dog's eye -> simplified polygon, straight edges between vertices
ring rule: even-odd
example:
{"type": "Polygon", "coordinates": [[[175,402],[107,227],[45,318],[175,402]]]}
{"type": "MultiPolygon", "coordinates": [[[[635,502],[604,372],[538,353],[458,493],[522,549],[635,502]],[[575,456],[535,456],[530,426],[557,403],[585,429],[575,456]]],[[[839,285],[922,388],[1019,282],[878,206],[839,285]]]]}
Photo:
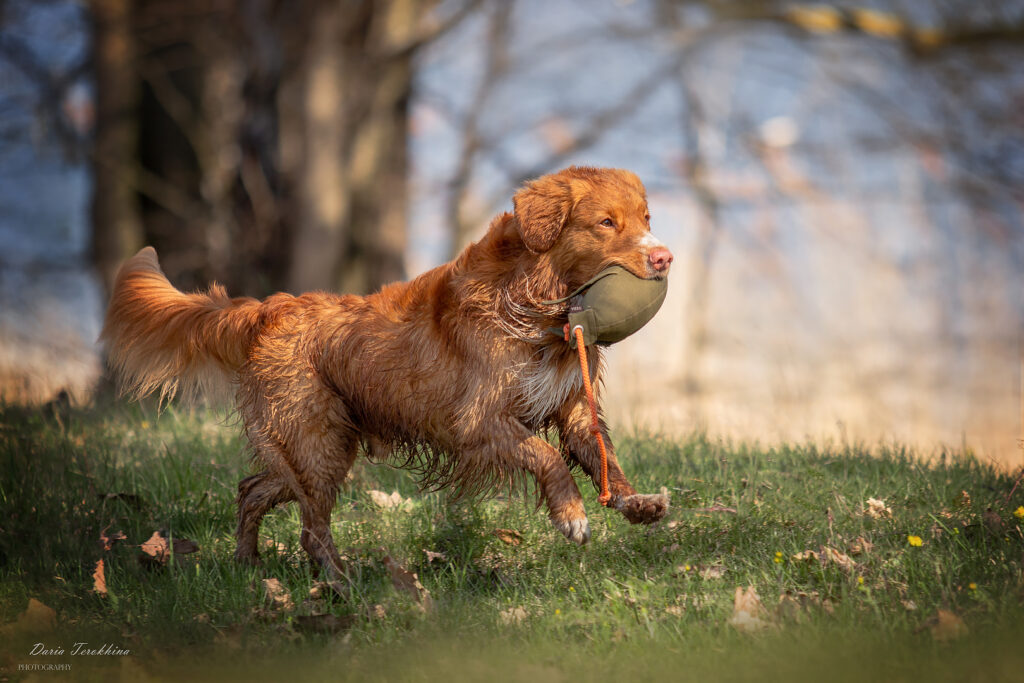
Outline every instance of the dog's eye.
{"type": "Polygon", "coordinates": [[[600,224],[607,227],[615,227],[615,225],[611,218],[604,218],[606,219],[602,220],[600,224]]]}
{"type": "Polygon", "coordinates": [[[644,218],[645,222],[649,224],[650,222],[650,215],[648,214],[644,216],[644,218]]]}

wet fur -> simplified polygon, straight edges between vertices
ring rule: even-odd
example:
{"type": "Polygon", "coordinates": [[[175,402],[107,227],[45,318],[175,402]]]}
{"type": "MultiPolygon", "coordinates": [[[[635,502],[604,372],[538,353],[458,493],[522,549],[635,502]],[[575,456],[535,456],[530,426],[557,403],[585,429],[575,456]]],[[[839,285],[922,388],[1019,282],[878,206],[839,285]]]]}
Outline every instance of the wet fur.
{"type": "MultiPolygon", "coordinates": [[[[515,212],[497,215],[485,236],[455,259],[408,282],[392,284],[366,297],[315,292],[296,296],[276,294],[263,301],[228,297],[218,285],[204,293],[184,294],[173,287],[160,270],[155,251],[146,247],[124,265],[118,275],[103,332],[112,366],[132,395],[192,393],[216,376],[234,387],[237,407],[261,471],[239,483],[238,559],[255,561],[259,520],[274,505],[297,500],[302,514],[302,545],[315,561],[332,572],[342,569],[328,524],[338,490],[360,448],[370,457],[414,469],[425,485],[470,494],[533,478],[555,526],[577,543],[587,542],[589,531],[581,497],[568,466],[578,466],[593,479],[599,466],[575,350],[547,331],[565,321],[566,304],[543,304],[566,295],[609,264],[620,264],[642,277],[658,276],[648,266],[646,250],[651,248],[645,192],[637,176],[622,170],[573,168],[530,182],[514,196],[515,212]],[[559,435],[560,452],[536,434],[551,429],[559,435]],[[612,215],[618,228],[612,233],[597,223],[612,215]]],[[[668,502],[663,496],[636,496],[609,448],[609,481],[615,504],[632,522],[651,522],[664,516],[668,502]]],[[[590,376],[596,384],[600,380],[601,349],[590,348],[590,376]]]]}

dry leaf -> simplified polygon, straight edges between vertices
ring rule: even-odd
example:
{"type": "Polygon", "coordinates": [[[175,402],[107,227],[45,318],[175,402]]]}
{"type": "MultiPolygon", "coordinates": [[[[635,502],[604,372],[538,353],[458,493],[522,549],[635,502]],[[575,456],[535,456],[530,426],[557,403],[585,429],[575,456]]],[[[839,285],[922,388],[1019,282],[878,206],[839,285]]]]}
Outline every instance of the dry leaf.
{"type": "Polygon", "coordinates": [[[849,550],[851,555],[856,556],[870,553],[873,549],[873,544],[863,537],[857,537],[851,544],[849,550]]]}
{"type": "Polygon", "coordinates": [[[732,626],[743,633],[754,633],[767,627],[771,624],[764,620],[765,611],[760,599],[754,587],[750,586],[745,590],[740,587],[736,588],[734,600],[734,611],[728,622],[732,626]]]}
{"type": "Polygon", "coordinates": [[[864,514],[874,519],[878,519],[882,518],[891,517],[892,513],[891,509],[885,504],[884,500],[879,499],[869,498],[866,502],[866,506],[864,509],[864,514]]]}
{"type": "Polygon", "coordinates": [[[278,542],[270,538],[265,538],[262,543],[264,549],[278,555],[286,555],[288,552],[288,548],[284,543],[278,542]]]}
{"type": "Polygon", "coordinates": [[[93,591],[100,595],[102,597],[106,597],[108,593],[105,580],[104,563],[103,558],[97,561],[94,572],[92,576],[94,583],[93,591]]]}
{"type": "Polygon", "coordinates": [[[174,555],[178,556],[195,553],[199,550],[198,544],[186,538],[175,538],[170,540],[160,531],[156,531],[149,539],[140,546],[143,553],[139,558],[141,563],[152,566],[161,566],[166,564],[170,558],[173,550],[174,555]]]}
{"type": "Polygon", "coordinates": [[[723,578],[725,571],[725,567],[721,565],[713,565],[700,569],[700,577],[705,580],[713,580],[723,578]]]}
{"type": "Polygon", "coordinates": [[[953,504],[955,507],[959,507],[963,508],[970,507],[971,503],[971,497],[968,491],[963,490],[953,499],[953,504]]]}
{"type": "Polygon", "coordinates": [[[139,547],[143,552],[151,558],[162,564],[165,563],[169,554],[169,544],[166,538],[158,530],[145,542],[139,547]]]}
{"type": "Polygon", "coordinates": [[[384,509],[401,509],[407,507],[411,502],[400,495],[397,490],[389,494],[376,490],[368,490],[368,494],[375,505],[384,509]]]}
{"type": "Polygon", "coordinates": [[[826,546],[822,550],[826,563],[834,564],[846,571],[852,571],[856,566],[856,562],[845,554],[831,547],[826,546]]]}
{"type": "Polygon", "coordinates": [[[420,582],[416,573],[410,572],[403,567],[388,554],[384,559],[384,563],[390,575],[394,587],[411,595],[419,604],[425,612],[432,607],[432,600],[429,592],[420,582]]]}
{"type": "Polygon", "coordinates": [[[665,608],[665,612],[673,616],[681,617],[685,611],[685,607],[678,605],[670,605],[665,608]]]}
{"type": "Polygon", "coordinates": [[[368,611],[368,617],[372,619],[382,620],[386,618],[387,614],[385,607],[381,604],[374,604],[368,611]]]}
{"type": "Polygon", "coordinates": [[[506,625],[522,623],[528,616],[528,614],[524,607],[519,606],[519,607],[510,608],[499,613],[499,617],[502,623],[506,625]]]}
{"type": "Polygon", "coordinates": [[[333,594],[339,597],[345,597],[347,593],[345,585],[339,581],[331,581],[327,582],[319,581],[313,584],[310,589],[308,595],[308,600],[315,600],[326,599],[329,595],[333,594]]]}
{"type": "Polygon", "coordinates": [[[427,550],[423,550],[427,558],[428,564],[436,560],[443,562],[447,561],[447,557],[445,553],[441,552],[435,552],[427,550]]]}
{"type": "Polygon", "coordinates": [[[264,588],[266,600],[273,609],[289,611],[295,607],[290,594],[283,586],[277,578],[271,578],[269,579],[263,579],[262,582],[264,588]]]}
{"type": "Polygon", "coordinates": [[[945,642],[957,639],[966,636],[968,632],[968,628],[964,622],[959,616],[952,612],[947,610],[939,609],[935,616],[931,617],[925,624],[934,639],[941,642],[945,642]]]}
{"type": "Polygon", "coordinates": [[[498,537],[503,542],[507,544],[517,546],[521,544],[522,540],[522,534],[516,530],[499,528],[494,530],[494,535],[498,537]]]}
{"type": "Polygon", "coordinates": [[[800,562],[807,562],[812,561],[816,562],[820,560],[819,554],[815,551],[811,550],[806,550],[792,555],[792,560],[800,562]]]}
{"type": "Polygon", "coordinates": [[[111,550],[115,541],[120,540],[126,540],[126,535],[121,531],[114,532],[108,536],[106,533],[106,528],[100,534],[100,542],[106,552],[107,551],[111,550]]]}

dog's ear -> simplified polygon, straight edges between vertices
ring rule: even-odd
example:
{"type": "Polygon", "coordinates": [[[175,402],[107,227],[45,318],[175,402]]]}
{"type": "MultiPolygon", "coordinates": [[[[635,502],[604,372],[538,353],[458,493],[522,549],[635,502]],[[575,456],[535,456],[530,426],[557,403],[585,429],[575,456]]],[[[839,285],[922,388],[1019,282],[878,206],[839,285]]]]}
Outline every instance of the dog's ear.
{"type": "Polygon", "coordinates": [[[513,196],[514,213],[520,237],[531,252],[540,253],[550,250],[568,221],[573,204],[572,189],[570,182],[555,175],[549,175],[530,182],[513,196]]]}

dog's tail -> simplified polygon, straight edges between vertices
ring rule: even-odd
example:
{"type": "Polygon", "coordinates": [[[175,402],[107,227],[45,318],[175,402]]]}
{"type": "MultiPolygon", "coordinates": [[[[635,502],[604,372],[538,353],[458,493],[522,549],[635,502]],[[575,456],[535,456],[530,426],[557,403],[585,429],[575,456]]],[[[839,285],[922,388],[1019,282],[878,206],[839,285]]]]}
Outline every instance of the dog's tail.
{"type": "Polygon", "coordinates": [[[186,294],[176,289],[161,271],[155,250],[147,246],[126,262],[119,270],[100,339],[106,342],[110,366],[120,376],[123,391],[141,397],[159,390],[161,399],[170,398],[178,392],[191,396],[201,390],[220,384],[216,380],[231,380],[245,360],[246,354],[260,326],[260,302],[251,298],[229,298],[222,287],[214,285],[205,293],[186,294]]]}

